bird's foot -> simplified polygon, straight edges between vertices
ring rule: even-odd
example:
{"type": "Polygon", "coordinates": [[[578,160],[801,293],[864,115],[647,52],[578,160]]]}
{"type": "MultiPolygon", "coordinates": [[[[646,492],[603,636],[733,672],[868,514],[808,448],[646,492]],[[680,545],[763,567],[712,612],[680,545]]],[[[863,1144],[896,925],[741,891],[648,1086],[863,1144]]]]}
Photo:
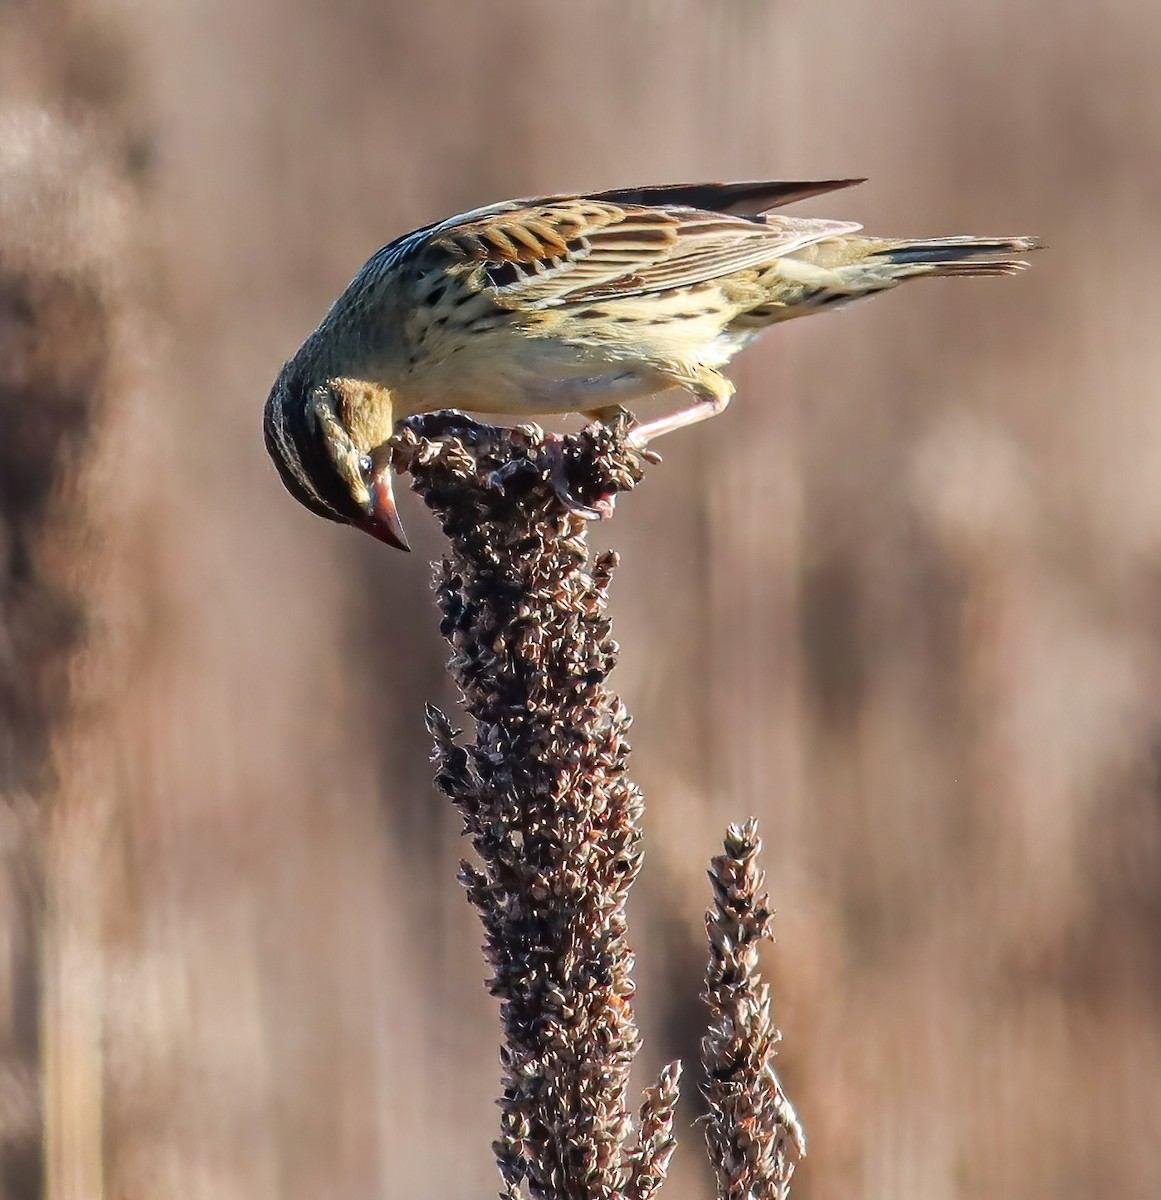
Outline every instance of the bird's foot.
{"type": "Polygon", "coordinates": [[[632,413],[622,405],[612,405],[590,411],[586,414],[594,419],[594,424],[612,430],[615,434],[624,439],[625,443],[646,462],[655,465],[662,461],[660,454],[648,448],[648,432],[651,426],[642,425],[632,413]],[[639,431],[645,431],[645,436],[639,436],[639,431]]]}
{"type": "Polygon", "coordinates": [[[642,460],[652,465],[657,465],[663,462],[661,454],[649,447],[647,442],[641,443],[631,435],[628,440],[630,447],[638,453],[642,460]]]}
{"type": "Polygon", "coordinates": [[[602,493],[589,502],[580,499],[573,491],[569,476],[566,449],[566,439],[561,435],[549,432],[545,436],[545,446],[549,462],[549,483],[554,493],[567,511],[589,520],[607,519],[614,514],[616,496],[614,492],[602,493]]]}
{"type": "Polygon", "coordinates": [[[530,483],[538,478],[540,474],[534,463],[524,458],[516,458],[488,473],[486,479],[488,486],[496,490],[502,490],[513,480],[524,476],[530,483]]]}

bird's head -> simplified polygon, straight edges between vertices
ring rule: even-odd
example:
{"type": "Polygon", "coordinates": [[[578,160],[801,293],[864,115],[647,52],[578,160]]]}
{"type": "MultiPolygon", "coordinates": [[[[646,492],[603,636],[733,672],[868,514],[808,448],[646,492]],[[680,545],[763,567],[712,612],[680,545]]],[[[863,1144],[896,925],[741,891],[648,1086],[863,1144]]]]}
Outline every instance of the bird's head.
{"type": "Polygon", "coordinates": [[[320,383],[302,374],[293,362],[284,367],[269,396],[264,411],[265,444],[286,489],[309,510],[329,520],[348,523],[397,548],[410,550],[394,503],[389,442],[393,429],[393,408],[389,391],[379,385],[339,378],[320,383]]]}

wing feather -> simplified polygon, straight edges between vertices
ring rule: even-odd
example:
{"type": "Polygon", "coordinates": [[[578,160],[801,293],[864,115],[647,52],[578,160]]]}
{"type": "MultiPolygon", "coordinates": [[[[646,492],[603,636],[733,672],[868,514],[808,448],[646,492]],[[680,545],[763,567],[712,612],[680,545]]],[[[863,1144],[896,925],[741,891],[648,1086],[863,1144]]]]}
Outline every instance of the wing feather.
{"type": "Polygon", "coordinates": [[[477,290],[487,292],[502,308],[543,307],[632,296],[686,287],[769,262],[810,243],[858,230],[857,223],[769,216],[759,217],[736,216],[680,206],[621,204],[597,196],[534,201],[522,207],[515,202],[471,213],[431,229],[428,247],[445,257],[447,272],[470,277],[477,290]]]}
{"type": "Polygon", "coordinates": [[[618,189],[594,194],[593,198],[623,205],[660,205],[687,207],[712,212],[756,215],[808,198],[857,185],[866,181],[862,177],[836,180],[812,181],[760,181],[663,185],[649,185],[633,189],[618,189]]]}

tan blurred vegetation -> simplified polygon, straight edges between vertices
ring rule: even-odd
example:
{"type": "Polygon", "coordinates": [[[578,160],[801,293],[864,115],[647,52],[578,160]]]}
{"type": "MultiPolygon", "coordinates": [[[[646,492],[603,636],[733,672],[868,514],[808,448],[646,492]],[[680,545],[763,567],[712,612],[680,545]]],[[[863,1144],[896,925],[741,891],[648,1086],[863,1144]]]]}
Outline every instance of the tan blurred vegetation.
{"type": "MultiPolygon", "coordinates": [[[[889,235],[1039,233],[1052,247],[1023,279],[916,285],[870,305],[778,330],[738,365],[739,400],[725,417],[667,444],[665,463],[594,538],[625,553],[612,604],[625,654],[616,681],[637,718],[635,771],[647,794],[647,864],[632,907],[647,1076],[671,1056],[696,1060],[705,865],[729,819],[761,817],[780,945],[769,959],[784,1034],[783,1077],[812,1138],[796,1197],[1153,1197],[1161,1170],[1161,432],[1157,209],[1161,169],[1161,7],[1143,0],[1097,6],[680,0],[391,4],[367,0],[2,0],[0,21],[0,1195],[23,1199],[46,1182],[54,1196],[198,1199],[493,1195],[497,1034],[472,916],[452,876],[462,848],[454,815],[431,791],[421,701],[449,702],[425,563],[439,539],[414,502],[404,509],[419,552],[408,559],[294,506],[263,457],[259,413],[272,376],[371,249],[421,222],[505,195],[696,178],[869,174],[871,183],[814,205],[889,235]]],[[[669,1196],[709,1195],[697,1130],[686,1129],[669,1196]]]]}

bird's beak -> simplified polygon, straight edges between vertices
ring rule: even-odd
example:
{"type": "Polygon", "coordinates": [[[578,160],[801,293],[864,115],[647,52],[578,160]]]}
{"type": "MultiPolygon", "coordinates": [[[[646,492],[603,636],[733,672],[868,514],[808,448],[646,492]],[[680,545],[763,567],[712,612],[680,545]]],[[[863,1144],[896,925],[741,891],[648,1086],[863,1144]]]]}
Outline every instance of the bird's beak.
{"type": "Polygon", "coordinates": [[[398,514],[393,494],[393,477],[389,457],[387,462],[378,465],[368,483],[370,500],[368,518],[363,528],[378,540],[406,552],[411,550],[398,514]]]}

